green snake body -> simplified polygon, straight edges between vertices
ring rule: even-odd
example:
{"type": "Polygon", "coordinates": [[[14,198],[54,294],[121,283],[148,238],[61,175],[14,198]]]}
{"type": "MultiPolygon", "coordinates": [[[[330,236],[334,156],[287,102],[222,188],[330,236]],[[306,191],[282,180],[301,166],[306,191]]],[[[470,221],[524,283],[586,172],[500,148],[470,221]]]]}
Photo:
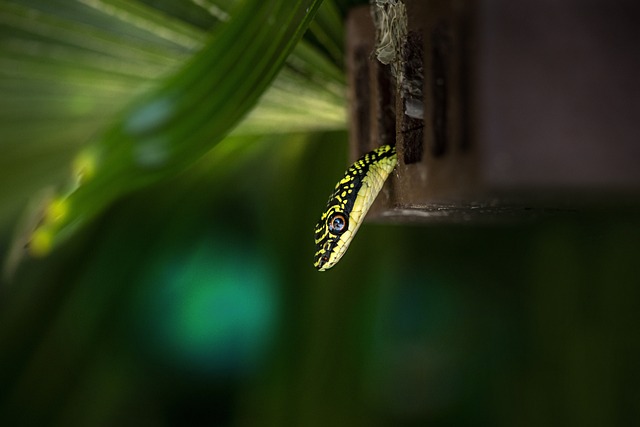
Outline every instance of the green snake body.
{"type": "Polygon", "coordinates": [[[315,236],[316,252],[314,258],[314,267],[320,271],[324,271],[334,266],[344,254],[387,178],[397,163],[397,156],[395,146],[383,145],[360,158],[347,170],[343,178],[336,184],[335,189],[329,199],[327,206],[315,228],[315,236]]]}

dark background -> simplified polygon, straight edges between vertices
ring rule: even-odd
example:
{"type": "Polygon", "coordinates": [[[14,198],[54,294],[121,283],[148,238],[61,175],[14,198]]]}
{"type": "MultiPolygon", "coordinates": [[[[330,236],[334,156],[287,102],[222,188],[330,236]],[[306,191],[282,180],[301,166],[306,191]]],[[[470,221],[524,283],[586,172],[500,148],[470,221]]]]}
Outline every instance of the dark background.
{"type": "MultiPolygon", "coordinates": [[[[26,259],[0,281],[0,425],[120,426],[539,426],[543,425],[628,426],[640,420],[640,336],[638,332],[640,218],[637,210],[612,203],[559,212],[539,219],[499,225],[420,225],[364,224],[341,263],[323,274],[313,270],[313,230],[334,184],[347,166],[347,131],[286,132],[223,140],[217,152],[176,174],[121,197],[44,259],[26,259]]],[[[10,88],[17,80],[4,67],[0,157],[0,257],[8,258],[17,225],[36,186],[61,182],[73,154],[120,111],[125,100],[109,97],[111,108],[59,118],[56,105],[16,104],[10,88]]],[[[157,4],[200,28],[211,23],[169,1],[157,4]]],[[[39,93],[37,66],[23,64],[18,80],[39,93]]],[[[7,44],[0,46],[4,64],[16,59],[7,44]]],[[[22,36],[11,26],[0,28],[3,35],[22,36]]],[[[64,73],[48,75],[51,81],[64,81],[64,73]]]]}
{"type": "Polygon", "coordinates": [[[312,230],[330,184],[346,160],[342,154],[326,161],[326,152],[345,152],[345,135],[332,133],[288,143],[273,141],[224,172],[186,174],[170,184],[132,195],[111,208],[92,227],[46,259],[27,262],[12,283],[5,284],[0,326],[2,418],[11,424],[25,419],[37,424],[98,425],[623,425],[637,417],[640,343],[637,332],[639,222],[636,215],[619,212],[583,212],[521,225],[487,227],[465,226],[364,226],[343,260],[331,271],[319,273],[312,268],[312,230]]]}

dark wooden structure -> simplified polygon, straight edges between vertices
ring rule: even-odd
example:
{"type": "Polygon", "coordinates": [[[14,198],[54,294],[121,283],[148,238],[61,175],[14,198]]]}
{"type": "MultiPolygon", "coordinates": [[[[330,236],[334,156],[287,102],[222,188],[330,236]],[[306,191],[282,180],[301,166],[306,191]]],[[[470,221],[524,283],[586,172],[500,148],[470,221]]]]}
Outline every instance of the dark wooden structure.
{"type": "Polygon", "coordinates": [[[640,189],[640,4],[633,2],[581,1],[443,0],[406,0],[408,34],[398,67],[406,78],[421,82],[421,100],[402,92],[390,68],[374,58],[375,30],[369,7],[354,8],[347,22],[347,59],[350,89],[351,159],[381,144],[397,142],[399,165],[372,209],[370,217],[375,220],[463,221],[494,220],[535,216],[541,213],[637,204],[640,189]]]}

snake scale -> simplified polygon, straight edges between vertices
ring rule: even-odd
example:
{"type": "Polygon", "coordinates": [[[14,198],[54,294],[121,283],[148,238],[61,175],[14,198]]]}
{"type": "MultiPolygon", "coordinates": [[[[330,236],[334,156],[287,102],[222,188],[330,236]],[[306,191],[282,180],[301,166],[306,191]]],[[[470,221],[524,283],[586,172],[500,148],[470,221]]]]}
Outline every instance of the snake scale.
{"type": "Polygon", "coordinates": [[[384,145],[364,155],[349,167],[344,176],[336,185],[334,190],[328,201],[327,206],[315,228],[315,236],[316,252],[314,258],[314,267],[320,271],[324,271],[334,266],[343,256],[363,221],[368,211],[397,162],[397,156],[395,147],[390,145],[384,145]]]}

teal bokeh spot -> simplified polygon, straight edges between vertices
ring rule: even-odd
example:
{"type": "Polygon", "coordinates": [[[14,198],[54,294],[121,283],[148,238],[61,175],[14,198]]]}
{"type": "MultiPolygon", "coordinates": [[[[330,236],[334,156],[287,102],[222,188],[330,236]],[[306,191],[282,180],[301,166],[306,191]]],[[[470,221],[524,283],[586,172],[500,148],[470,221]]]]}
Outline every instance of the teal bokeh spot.
{"type": "Polygon", "coordinates": [[[167,364],[180,371],[221,376],[240,375],[251,372],[264,357],[274,336],[278,309],[278,296],[273,272],[263,254],[235,242],[203,240],[198,246],[155,262],[149,272],[150,280],[136,299],[136,307],[145,307],[135,315],[139,320],[141,341],[149,358],[163,365],[167,364]]]}
{"type": "Polygon", "coordinates": [[[124,126],[125,130],[133,136],[138,136],[152,131],[168,120],[175,112],[174,100],[169,97],[163,97],[155,100],[144,105],[131,113],[124,126]]]}

